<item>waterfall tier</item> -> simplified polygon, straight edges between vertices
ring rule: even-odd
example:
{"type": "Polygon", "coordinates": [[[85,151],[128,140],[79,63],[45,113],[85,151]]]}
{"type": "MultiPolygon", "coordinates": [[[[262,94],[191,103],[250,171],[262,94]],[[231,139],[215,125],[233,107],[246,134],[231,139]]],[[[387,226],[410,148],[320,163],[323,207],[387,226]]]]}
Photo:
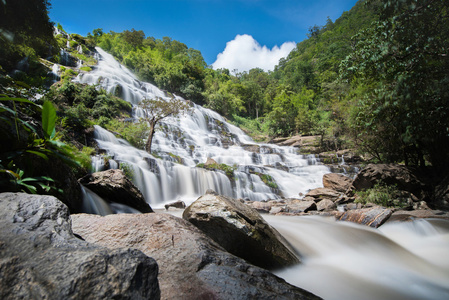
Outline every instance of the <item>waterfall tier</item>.
{"type": "MultiPolygon", "coordinates": [[[[153,139],[152,150],[159,154],[156,157],[136,148],[99,126],[95,126],[95,137],[100,147],[106,151],[115,167],[125,163],[133,170],[133,180],[153,207],[158,207],[169,201],[180,199],[188,203],[200,196],[208,189],[212,189],[221,194],[236,198],[246,198],[253,200],[277,199],[281,197],[296,197],[322,185],[322,176],[329,172],[328,168],[318,163],[314,157],[299,154],[297,148],[256,143],[240,129],[229,123],[221,116],[215,112],[192,103],[192,112],[183,116],[167,118],[160,122],[160,126],[153,139]],[[196,167],[198,163],[205,163],[208,158],[232,167],[234,171],[232,176],[220,171],[212,171],[196,167]],[[267,177],[271,183],[267,185],[267,177]]],[[[98,65],[93,71],[79,75],[75,80],[81,83],[98,84],[106,90],[119,96],[134,106],[135,118],[139,113],[138,103],[143,99],[153,99],[158,97],[168,101],[171,97],[154,85],[138,80],[132,72],[115,60],[112,56],[98,47],[98,65]]],[[[101,170],[104,166],[99,159],[94,159],[95,171],[101,170]]]]}

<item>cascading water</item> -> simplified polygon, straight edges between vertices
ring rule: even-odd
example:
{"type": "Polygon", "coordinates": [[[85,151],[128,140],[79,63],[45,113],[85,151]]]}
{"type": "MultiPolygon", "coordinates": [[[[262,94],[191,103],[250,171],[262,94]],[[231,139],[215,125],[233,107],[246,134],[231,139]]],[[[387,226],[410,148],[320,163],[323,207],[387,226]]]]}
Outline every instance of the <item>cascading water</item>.
{"type": "Polygon", "coordinates": [[[447,257],[449,246],[449,220],[418,220],[411,222],[388,223],[377,229],[347,222],[339,222],[321,217],[284,217],[264,215],[268,222],[273,226],[303,255],[302,259],[303,263],[297,266],[277,272],[277,275],[294,285],[301,287],[327,300],[354,299],[388,299],[395,300],[402,299],[449,299],[449,261],[447,257]]]}
{"type": "MultiPolygon", "coordinates": [[[[192,103],[192,110],[189,114],[175,118],[171,117],[163,120],[160,125],[163,130],[157,131],[153,139],[152,149],[158,154],[158,158],[135,148],[99,126],[95,126],[95,137],[100,147],[107,151],[109,157],[121,164],[125,163],[134,170],[133,181],[143,193],[147,201],[155,208],[169,201],[179,199],[190,203],[208,189],[212,189],[221,194],[237,198],[247,198],[253,200],[275,199],[281,196],[290,197],[298,197],[311,189],[321,185],[323,175],[329,172],[328,168],[317,163],[314,159],[298,154],[296,148],[271,145],[257,144],[238,128],[230,124],[221,116],[215,112],[192,103]],[[236,168],[231,177],[220,171],[211,171],[195,167],[199,163],[205,163],[209,157],[219,164],[223,163],[236,168]],[[267,185],[265,174],[272,182],[271,186],[267,185]]],[[[92,72],[80,74],[75,80],[82,83],[99,84],[109,92],[114,93],[135,106],[134,112],[139,112],[138,103],[143,99],[153,99],[158,97],[168,101],[171,97],[150,83],[139,81],[127,68],[117,62],[112,56],[98,47],[98,65],[92,72]]],[[[103,167],[95,160],[96,171],[103,167]]]]}

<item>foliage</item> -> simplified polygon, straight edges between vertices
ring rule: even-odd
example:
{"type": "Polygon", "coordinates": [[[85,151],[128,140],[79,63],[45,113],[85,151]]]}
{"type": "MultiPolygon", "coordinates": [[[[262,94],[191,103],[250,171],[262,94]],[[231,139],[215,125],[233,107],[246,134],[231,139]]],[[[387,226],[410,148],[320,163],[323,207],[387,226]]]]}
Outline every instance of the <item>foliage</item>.
{"type": "Polygon", "coordinates": [[[407,1],[387,1],[381,11],[380,20],[354,37],[355,51],[344,60],[341,66],[343,76],[351,81],[354,90],[361,86],[371,86],[370,90],[365,91],[353,113],[352,124],[360,145],[383,161],[396,162],[403,161],[408,164],[425,166],[427,160],[434,166],[445,168],[449,165],[449,156],[446,149],[449,149],[449,107],[447,103],[449,92],[449,76],[447,72],[449,62],[447,58],[449,46],[449,8],[445,0],[405,0],[407,1]]]}
{"type": "Polygon", "coordinates": [[[196,167],[201,168],[208,169],[206,170],[220,171],[224,172],[228,178],[233,179],[234,179],[234,171],[237,169],[236,166],[230,166],[226,164],[222,163],[221,164],[217,163],[208,164],[200,163],[201,164],[197,164],[196,167]]]}
{"type": "Polygon", "coordinates": [[[145,146],[145,150],[149,153],[151,153],[151,149],[152,139],[155,132],[155,126],[162,120],[170,116],[176,116],[184,113],[189,111],[190,107],[188,103],[182,100],[173,97],[169,100],[165,100],[161,98],[149,99],[144,99],[138,104],[144,117],[141,117],[141,121],[148,123],[149,127],[149,133],[147,141],[145,146]]]}
{"type": "Polygon", "coordinates": [[[120,117],[129,116],[131,112],[131,105],[127,102],[106,92],[105,90],[100,89],[96,86],[92,86],[75,83],[68,81],[64,81],[52,87],[49,92],[45,95],[45,99],[49,100],[57,106],[58,110],[59,125],[66,130],[66,134],[83,142],[83,137],[75,135],[83,132],[89,127],[96,123],[106,123],[114,118],[120,117]]]}
{"type": "Polygon", "coordinates": [[[46,0],[10,0],[6,1],[0,1],[0,64],[7,72],[11,71],[16,67],[17,63],[27,57],[32,61],[37,61],[38,56],[47,56],[51,45],[56,49],[56,43],[53,36],[53,24],[49,21],[48,10],[50,7],[50,2],[46,0]]]}
{"type": "Polygon", "coordinates": [[[379,205],[386,207],[402,207],[406,205],[401,198],[401,193],[397,186],[393,185],[389,185],[382,183],[376,183],[373,188],[368,189],[363,191],[356,191],[356,203],[360,203],[364,204],[371,203],[379,205]]]}
{"type": "Polygon", "coordinates": [[[273,189],[278,189],[278,186],[274,179],[269,175],[267,174],[260,173],[256,173],[267,186],[273,189]]]}
{"type": "Polygon", "coordinates": [[[232,117],[233,122],[232,123],[241,128],[248,134],[251,135],[256,142],[266,142],[268,138],[269,134],[269,123],[265,122],[264,118],[253,119],[241,117],[235,114],[232,117]]]}
{"type": "Polygon", "coordinates": [[[44,102],[41,111],[41,127],[39,131],[35,126],[31,125],[21,117],[16,109],[16,103],[21,103],[39,108],[36,104],[26,99],[20,98],[1,97],[0,101],[12,102],[14,109],[9,109],[8,106],[2,105],[0,110],[3,114],[1,120],[6,127],[14,124],[17,140],[23,140],[28,135],[27,142],[22,142],[17,146],[12,144],[13,147],[6,147],[4,152],[0,153],[0,183],[2,190],[17,191],[21,191],[33,193],[47,193],[51,190],[62,191],[55,184],[54,180],[47,176],[41,176],[25,177],[25,170],[17,166],[15,162],[20,161],[30,161],[34,158],[43,159],[47,161],[51,158],[56,158],[73,167],[79,167],[80,165],[76,158],[73,148],[60,141],[55,129],[56,115],[55,107],[49,102],[44,102]],[[20,137],[20,132],[26,132],[25,136],[20,137]]]}
{"type": "Polygon", "coordinates": [[[133,167],[129,164],[124,162],[120,162],[119,167],[124,173],[127,178],[132,181],[134,180],[134,172],[133,167]]]}
{"type": "Polygon", "coordinates": [[[133,122],[123,121],[115,119],[111,119],[104,123],[99,125],[103,127],[112,132],[117,133],[121,137],[127,141],[133,146],[139,149],[145,150],[146,142],[148,138],[149,127],[146,122],[133,122]]]}
{"type": "Polygon", "coordinates": [[[96,42],[100,47],[114,55],[118,60],[131,69],[143,80],[153,83],[161,88],[198,102],[202,104],[203,98],[201,93],[204,88],[203,82],[204,76],[204,72],[206,65],[200,51],[188,47],[184,44],[165,36],[162,40],[151,37],[145,37],[144,31],[132,29],[131,31],[126,30],[121,33],[109,32],[111,33],[103,33],[101,29],[95,29],[93,35],[89,34],[96,42]]]}

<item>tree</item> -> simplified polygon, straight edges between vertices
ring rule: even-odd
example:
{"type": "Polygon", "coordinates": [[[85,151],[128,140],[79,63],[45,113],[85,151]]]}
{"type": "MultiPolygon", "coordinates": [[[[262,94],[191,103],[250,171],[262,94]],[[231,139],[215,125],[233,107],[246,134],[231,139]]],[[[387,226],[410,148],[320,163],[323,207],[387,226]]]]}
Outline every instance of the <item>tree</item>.
{"type": "Polygon", "coordinates": [[[123,38],[126,42],[130,44],[135,48],[143,45],[143,42],[145,38],[145,34],[142,30],[136,31],[134,28],[130,31],[126,30],[121,33],[123,38]]]}
{"type": "Polygon", "coordinates": [[[56,41],[53,36],[53,25],[48,16],[48,10],[50,7],[50,1],[44,0],[5,0],[0,2],[0,65],[7,71],[11,71],[22,58],[27,57],[48,56],[49,46],[54,46],[53,49],[57,49],[56,45],[56,41]]]}
{"type": "Polygon", "coordinates": [[[144,99],[140,102],[139,106],[142,110],[143,114],[142,121],[148,122],[149,126],[149,133],[145,148],[146,151],[151,154],[151,147],[153,138],[155,131],[155,126],[162,120],[170,116],[176,116],[184,113],[189,111],[190,107],[187,102],[173,97],[169,100],[165,100],[162,98],[158,97],[154,99],[144,99]]]}
{"type": "Polygon", "coordinates": [[[353,125],[356,131],[364,134],[359,137],[362,143],[382,160],[397,162],[403,161],[407,164],[424,166],[427,159],[435,167],[446,168],[449,164],[449,137],[448,133],[449,123],[449,75],[447,71],[449,67],[449,6],[447,0],[395,0],[385,2],[379,20],[355,37],[356,44],[354,53],[346,58],[341,67],[342,72],[354,85],[370,87],[365,96],[359,103],[354,113],[353,125]]]}

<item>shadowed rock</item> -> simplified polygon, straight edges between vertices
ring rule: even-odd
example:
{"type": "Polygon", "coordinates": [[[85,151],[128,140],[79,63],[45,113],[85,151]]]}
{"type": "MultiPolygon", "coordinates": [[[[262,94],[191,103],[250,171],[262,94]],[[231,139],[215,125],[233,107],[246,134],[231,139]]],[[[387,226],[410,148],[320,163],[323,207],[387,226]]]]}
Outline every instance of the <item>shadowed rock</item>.
{"type": "Polygon", "coordinates": [[[122,170],[115,169],[108,170],[87,175],[79,180],[80,183],[87,187],[107,202],[114,202],[124,204],[138,210],[143,213],[149,213],[153,211],[149,205],[145,200],[143,195],[135,185],[127,178],[122,170]]]}
{"type": "Polygon", "coordinates": [[[206,194],[187,207],[183,214],[183,218],[196,226],[224,248],[231,253],[245,259],[254,264],[261,267],[271,269],[285,267],[299,262],[298,257],[289,248],[287,243],[283,237],[263,219],[257,211],[237,200],[218,195],[206,194]]]}
{"type": "Polygon", "coordinates": [[[180,218],[167,214],[126,214],[102,216],[81,214],[72,216],[74,232],[82,236],[87,241],[105,246],[112,249],[124,247],[133,247],[156,259],[160,269],[159,281],[162,299],[319,299],[315,296],[299,288],[292,286],[268,271],[249,264],[243,260],[230,254],[190,223],[180,218]]]}
{"type": "Polygon", "coordinates": [[[72,232],[70,219],[67,208],[62,202],[51,196],[32,195],[19,193],[1,193],[0,198],[0,299],[160,299],[160,293],[157,279],[158,267],[154,259],[148,257],[140,251],[128,248],[111,250],[98,246],[92,245],[75,237],[72,232]]]}

